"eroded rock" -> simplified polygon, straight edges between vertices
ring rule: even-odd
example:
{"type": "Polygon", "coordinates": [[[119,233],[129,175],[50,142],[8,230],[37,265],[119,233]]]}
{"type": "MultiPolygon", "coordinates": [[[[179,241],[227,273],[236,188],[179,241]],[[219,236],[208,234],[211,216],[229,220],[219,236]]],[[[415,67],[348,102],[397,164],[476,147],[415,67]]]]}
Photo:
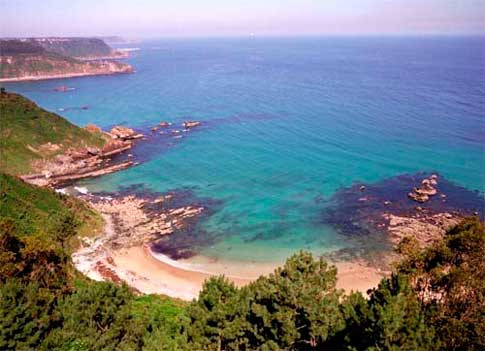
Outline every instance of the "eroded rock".
{"type": "Polygon", "coordinates": [[[110,135],[115,139],[129,140],[143,138],[143,134],[138,134],[132,129],[127,127],[121,126],[114,126],[110,131],[110,135]]]}

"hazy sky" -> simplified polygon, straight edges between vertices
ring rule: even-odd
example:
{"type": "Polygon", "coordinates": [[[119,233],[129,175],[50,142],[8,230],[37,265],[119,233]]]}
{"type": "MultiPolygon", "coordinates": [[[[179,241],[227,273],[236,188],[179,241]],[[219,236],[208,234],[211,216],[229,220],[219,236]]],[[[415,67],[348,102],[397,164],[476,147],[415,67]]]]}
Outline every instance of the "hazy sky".
{"type": "Polygon", "coordinates": [[[419,34],[423,33],[458,34],[485,34],[485,0],[212,0],[175,0],[169,1],[139,0],[0,0],[0,36],[89,35],[120,35],[128,37],[205,36],[248,35],[252,33],[259,35],[369,34],[419,34]]]}

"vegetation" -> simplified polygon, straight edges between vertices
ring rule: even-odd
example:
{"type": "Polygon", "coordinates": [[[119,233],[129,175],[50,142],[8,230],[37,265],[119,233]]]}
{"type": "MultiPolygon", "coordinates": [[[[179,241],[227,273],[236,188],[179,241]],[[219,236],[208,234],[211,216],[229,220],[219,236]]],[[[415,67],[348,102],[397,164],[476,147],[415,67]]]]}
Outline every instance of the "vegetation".
{"type": "Polygon", "coordinates": [[[65,56],[82,58],[83,57],[99,57],[108,56],[113,53],[113,49],[101,39],[97,38],[46,38],[41,40],[31,39],[31,41],[40,44],[46,51],[56,53],[65,56]]]}
{"type": "Polygon", "coordinates": [[[420,251],[409,239],[398,248],[404,257],[391,277],[382,280],[379,286],[371,291],[367,299],[360,293],[345,294],[335,287],[337,270],[321,259],[315,260],[310,253],[301,252],[288,259],[284,266],[242,288],[238,288],[223,277],[215,277],[206,281],[198,299],[188,304],[158,295],[138,296],[127,287],[105,282],[93,282],[76,273],[70,261],[70,253],[83,222],[96,223],[95,214],[77,201],[49,190],[30,186],[11,176],[2,175],[0,201],[0,350],[300,350],[481,350],[485,348],[484,313],[485,279],[483,258],[485,253],[485,225],[477,219],[471,219],[450,230],[442,241],[420,251]]]}
{"type": "Polygon", "coordinates": [[[31,54],[41,54],[46,52],[38,43],[34,43],[16,40],[0,40],[0,51],[1,55],[10,56],[10,55],[31,54]]]}
{"type": "Polygon", "coordinates": [[[105,142],[101,134],[91,133],[70,123],[65,119],[55,114],[42,109],[33,102],[17,94],[2,92],[0,96],[0,171],[15,174],[24,174],[33,170],[33,162],[54,157],[70,148],[89,147],[101,147],[105,142]]]}
{"type": "Polygon", "coordinates": [[[0,40],[0,49],[3,55],[13,55],[29,53],[38,53],[47,52],[69,57],[92,57],[109,56],[114,50],[101,39],[97,38],[31,38],[19,40],[11,39],[0,40]]]}

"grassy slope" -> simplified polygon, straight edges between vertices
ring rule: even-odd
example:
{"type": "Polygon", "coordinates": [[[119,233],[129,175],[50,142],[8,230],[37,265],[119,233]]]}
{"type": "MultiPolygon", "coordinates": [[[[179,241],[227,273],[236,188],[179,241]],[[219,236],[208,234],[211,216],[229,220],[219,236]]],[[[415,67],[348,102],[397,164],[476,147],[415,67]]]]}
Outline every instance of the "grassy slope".
{"type": "Polygon", "coordinates": [[[38,43],[47,51],[56,53],[61,55],[75,57],[84,57],[107,56],[111,54],[113,50],[103,40],[96,38],[69,38],[69,40],[59,41],[53,40],[42,41],[38,43]]]}
{"type": "MultiPolygon", "coordinates": [[[[15,177],[0,173],[0,220],[6,220],[11,221],[18,236],[42,235],[47,239],[55,242],[60,228],[65,228],[66,221],[72,221],[75,230],[75,234],[84,236],[91,235],[98,233],[102,230],[103,225],[103,221],[99,214],[81,201],[71,197],[56,193],[50,189],[37,187],[30,185],[15,177]]],[[[70,240],[76,240],[73,236],[70,240]]]]}
{"type": "Polygon", "coordinates": [[[11,93],[0,94],[0,171],[12,174],[23,174],[33,171],[32,162],[38,160],[47,159],[64,152],[69,148],[75,148],[93,146],[100,147],[105,143],[102,134],[93,134],[74,125],[65,119],[41,108],[31,101],[17,94],[11,93]],[[40,147],[48,143],[60,145],[59,149],[55,151],[40,147]]]}

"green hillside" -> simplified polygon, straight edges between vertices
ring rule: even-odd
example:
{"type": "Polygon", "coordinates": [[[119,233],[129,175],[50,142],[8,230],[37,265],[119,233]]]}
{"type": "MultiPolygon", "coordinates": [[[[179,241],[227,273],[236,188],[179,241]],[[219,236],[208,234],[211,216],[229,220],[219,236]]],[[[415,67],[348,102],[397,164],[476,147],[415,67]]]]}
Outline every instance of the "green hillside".
{"type": "Polygon", "coordinates": [[[17,39],[8,39],[0,40],[0,50],[3,55],[11,55],[41,53],[54,53],[62,56],[83,58],[104,57],[112,55],[114,50],[101,39],[97,38],[53,38],[32,38],[19,40],[17,39]]]}
{"type": "Polygon", "coordinates": [[[84,57],[97,57],[108,56],[113,53],[113,49],[101,39],[97,38],[43,38],[41,39],[30,39],[30,42],[39,44],[41,46],[47,51],[56,53],[64,56],[77,57],[81,58],[84,57]]]}
{"type": "Polygon", "coordinates": [[[33,161],[51,158],[64,152],[69,148],[90,147],[101,147],[105,142],[102,134],[94,134],[74,125],[62,117],[41,108],[31,101],[17,94],[4,92],[0,96],[0,171],[13,174],[23,174],[33,171],[33,161]]]}
{"type": "Polygon", "coordinates": [[[71,197],[56,193],[50,189],[32,186],[15,177],[0,173],[0,218],[7,220],[12,224],[17,234],[21,237],[42,234],[46,240],[57,240],[59,231],[64,231],[69,238],[75,235],[93,235],[101,229],[103,221],[97,213],[83,202],[71,197]],[[68,231],[67,225],[72,226],[68,231]]]}

